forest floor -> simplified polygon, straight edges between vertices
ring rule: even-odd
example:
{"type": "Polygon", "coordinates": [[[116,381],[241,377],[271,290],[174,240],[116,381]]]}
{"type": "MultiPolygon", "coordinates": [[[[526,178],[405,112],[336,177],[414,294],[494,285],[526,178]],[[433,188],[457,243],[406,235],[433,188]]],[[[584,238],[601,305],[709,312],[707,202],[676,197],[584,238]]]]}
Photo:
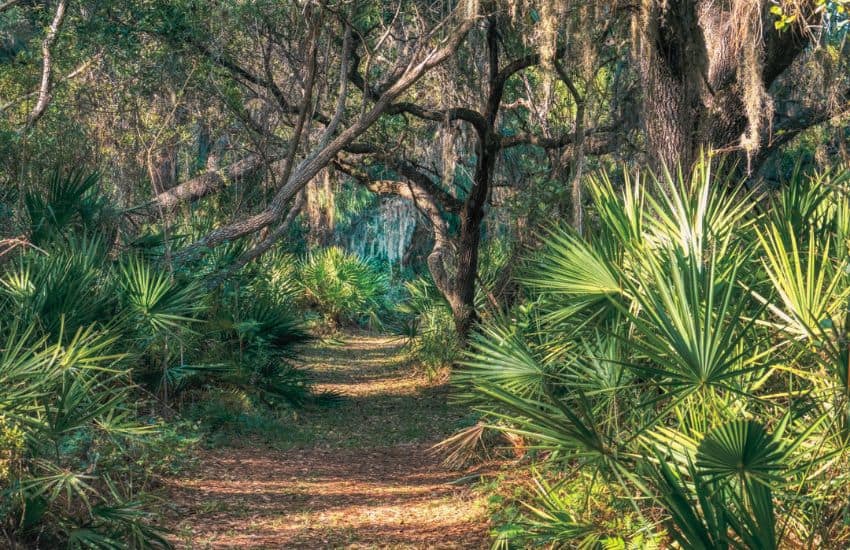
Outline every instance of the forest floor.
{"type": "Polygon", "coordinates": [[[178,546],[187,548],[487,548],[489,544],[486,498],[469,487],[484,473],[494,472],[494,465],[474,471],[448,471],[428,448],[468,422],[463,409],[447,403],[448,389],[444,382],[434,381],[405,362],[399,340],[361,335],[345,335],[336,343],[318,342],[305,349],[298,359],[312,375],[319,391],[334,391],[341,398],[331,405],[313,406],[292,417],[290,426],[282,425],[280,437],[260,442],[245,440],[235,447],[202,450],[196,467],[179,478],[169,480],[166,489],[176,528],[178,546]]]}

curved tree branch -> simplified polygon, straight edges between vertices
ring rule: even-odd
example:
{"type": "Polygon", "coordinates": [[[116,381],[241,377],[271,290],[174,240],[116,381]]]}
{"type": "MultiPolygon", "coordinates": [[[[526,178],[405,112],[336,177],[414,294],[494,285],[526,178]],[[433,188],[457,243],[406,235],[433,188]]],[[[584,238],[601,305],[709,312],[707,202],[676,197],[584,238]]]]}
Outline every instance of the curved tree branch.
{"type": "MultiPolygon", "coordinates": [[[[237,220],[215,230],[191,244],[180,253],[180,257],[185,258],[205,249],[252,233],[274,223],[284,215],[287,202],[311,180],[319,171],[333,161],[337,154],[354,141],[376,122],[393,102],[426,73],[453,55],[478,18],[476,14],[462,14],[468,9],[465,2],[457,6],[453,13],[462,19],[439,45],[429,50],[420,49],[406,64],[402,62],[397,66],[405,67],[399,78],[389,85],[372,107],[325,145],[313,148],[280,187],[266,209],[245,219],[237,220]]],[[[429,37],[425,37],[422,41],[428,41],[429,37]]]]}
{"type": "Polygon", "coordinates": [[[50,101],[51,96],[53,69],[53,60],[52,49],[59,35],[60,29],[64,20],[67,4],[67,0],[59,0],[54,16],[47,33],[42,43],[42,71],[41,82],[38,91],[38,98],[36,103],[29,115],[27,121],[26,126],[31,127],[38,119],[42,117],[50,101]]]}

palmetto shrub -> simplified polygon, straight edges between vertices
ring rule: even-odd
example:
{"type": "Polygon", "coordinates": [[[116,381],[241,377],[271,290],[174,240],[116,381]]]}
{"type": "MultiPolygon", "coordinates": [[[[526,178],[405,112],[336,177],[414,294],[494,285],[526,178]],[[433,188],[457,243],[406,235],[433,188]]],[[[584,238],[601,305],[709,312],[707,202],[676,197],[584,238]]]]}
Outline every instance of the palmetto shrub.
{"type": "MultiPolygon", "coordinates": [[[[497,423],[519,433],[567,480],[584,474],[609,487],[609,506],[627,505],[631,512],[622,515],[635,525],[660,526],[659,534],[685,548],[771,548],[848,543],[850,531],[842,519],[848,500],[848,332],[850,328],[848,258],[848,177],[844,171],[809,176],[798,173],[783,190],[760,197],[737,185],[706,159],[690,176],[631,176],[619,187],[603,174],[588,183],[597,224],[583,237],[563,228],[551,228],[522,282],[533,299],[512,320],[494,319],[480,328],[456,378],[468,398],[497,423]]],[[[531,513],[515,536],[533,544],[544,541],[561,546],[626,544],[625,528],[601,523],[590,507],[577,506],[554,513],[531,513]]],[[[545,510],[538,496],[528,510],[545,510]]]]}
{"type": "Polygon", "coordinates": [[[419,278],[405,283],[406,299],[397,305],[397,310],[407,317],[405,327],[405,335],[407,339],[407,351],[415,360],[423,365],[431,373],[443,367],[451,366],[458,357],[460,349],[451,308],[430,279],[419,278]]]}
{"type": "Polygon", "coordinates": [[[298,283],[302,290],[305,301],[321,313],[325,321],[332,326],[347,322],[355,322],[375,312],[381,307],[387,284],[386,277],[362,259],[337,247],[329,247],[308,255],[301,263],[298,270],[298,283]]]}
{"type": "MultiPolygon", "coordinates": [[[[96,194],[96,178],[76,176],[66,180],[54,178],[45,199],[32,193],[26,200],[33,244],[7,259],[0,270],[0,439],[0,528],[2,540],[29,543],[44,547],[165,547],[170,545],[153,523],[144,492],[154,465],[147,458],[160,453],[151,447],[156,440],[156,419],[143,419],[148,400],[133,382],[149,344],[136,342],[131,309],[142,304],[135,289],[127,288],[103,239],[97,237],[98,209],[104,206],[96,194]]],[[[151,315],[163,312],[152,307],[151,315]]]]}
{"type": "Polygon", "coordinates": [[[239,290],[231,289],[219,304],[219,309],[210,321],[212,330],[216,331],[220,345],[213,348],[213,355],[229,367],[217,377],[217,385],[236,390],[268,406],[304,404],[311,396],[310,382],[304,373],[292,365],[297,346],[312,339],[288,294],[270,293],[264,282],[257,288],[251,285],[239,290]]]}
{"type": "Polygon", "coordinates": [[[138,450],[154,427],[136,421],[128,370],[120,362],[121,356],[114,354],[116,336],[92,328],[79,330],[59,343],[46,339],[35,339],[32,332],[5,325],[0,328],[5,337],[0,358],[0,471],[0,528],[5,540],[32,541],[43,547],[57,547],[63,543],[75,547],[168,547],[168,542],[152,523],[141,492],[147,481],[146,469],[137,466],[138,450]]]}
{"type": "Polygon", "coordinates": [[[52,243],[39,250],[30,250],[9,262],[0,275],[0,306],[9,319],[13,319],[21,326],[36,326],[39,333],[58,337],[63,328],[65,334],[73,334],[77,329],[111,317],[115,311],[114,291],[108,269],[104,271],[103,266],[107,264],[105,247],[101,239],[71,236],[64,242],[52,243]]]}
{"type": "Polygon", "coordinates": [[[115,235],[102,231],[110,213],[95,176],[55,175],[40,192],[33,191],[24,198],[29,245],[3,257],[0,268],[0,546],[20,544],[48,548],[144,548],[169,546],[148,507],[146,493],[152,474],[170,468],[185,438],[159,419],[159,414],[172,418],[188,393],[201,400],[235,390],[267,405],[302,403],[310,394],[308,380],[291,365],[292,346],[307,339],[286,287],[286,268],[264,270],[269,263],[241,274],[221,292],[210,292],[199,280],[241,252],[232,246],[206,260],[208,269],[172,268],[165,261],[167,247],[174,245],[159,234],[117,248],[115,235]]]}
{"type": "Polygon", "coordinates": [[[114,221],[107,197],[100,192],[100,175],[96,173],[86,173],[80,170],[64,172],[56,168],[42,189],[32,189],[24,194],[24,206],[30,222],[29,233],[29,240],[40,247],[52,240],[72,234],[90,234],[102,233],[107,226],[105,222],[114,221]]]}

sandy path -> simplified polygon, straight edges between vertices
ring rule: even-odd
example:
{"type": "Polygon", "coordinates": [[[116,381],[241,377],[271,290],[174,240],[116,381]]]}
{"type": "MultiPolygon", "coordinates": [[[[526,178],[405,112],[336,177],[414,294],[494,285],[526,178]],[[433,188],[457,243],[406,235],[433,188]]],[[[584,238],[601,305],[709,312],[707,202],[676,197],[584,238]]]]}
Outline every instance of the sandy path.
{"type": "Polygon", "coordinates": [[[346,335],[342,346],[313,345],[300,360],[314,373],[319,389],[334,391],[343,397],[337,405],[304,411],[295,421],[302,436],[294,438],[291,448],[276,450],[254,445],[202,452],[199,468],[185,478],[172,480],[168,490],[182,536],[180,544],[189,548],[487,548],[489,544],[485,505],[465,485],[452,483],[470,472],[449,472],[426,450],[462,422],[463,411],[446,404],[446,388],[412,372],[402,361],[398,343],[384,338],[346,335]]]}

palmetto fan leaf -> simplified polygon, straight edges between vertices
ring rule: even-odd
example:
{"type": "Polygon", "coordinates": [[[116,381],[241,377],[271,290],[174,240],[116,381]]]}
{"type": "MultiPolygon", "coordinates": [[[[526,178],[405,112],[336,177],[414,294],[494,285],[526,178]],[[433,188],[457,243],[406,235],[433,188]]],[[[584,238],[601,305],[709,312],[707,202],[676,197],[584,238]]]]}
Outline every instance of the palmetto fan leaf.
{"type": "Polygon", "coordinates": [[[777,473],[783,469],[786,450],[780,441],[767,432],[760,423],[750,420],[737,420],[720,426],[709,432],[699,444],[696,463],[701,475],[711,480],[739,477],[745,480],[755,480],[765,483],[776,480],[777,473]]]}
{"type": "Polygon", "coordinates": [[[32,191],[25,194],[24,203],[31,221],[30,236],[33,243],[41,245],[50,239],[70,229],[87,230],[93,229],[100,221],[107,208],[107,201],[99,192],[100,176],[97,172],[86,174],[78,170],[65,174],[56,169],[50,178],[44,191],[32,191]]]}
{"type": "Polygon", "coordinates": [[[233,326],[238,334],[249,341],[261,341],[270,346],[276,351],[290,353],[293,345],[306,342],[311,338],[301,321],[293,311],[261,299],[257,299],[244,306],[244,311],[240,311],[240,321],[233,326]]]}
{"type": "Polygon", "coordinates": [[[567,229],[555,228],[546,236],[546,246],[534,268],[534,273],[525,277],[524,282],[534,289],[555,296],[560,306],[551,316],[551,320],[556,321],[565,319],[580,311],[610,307],[611,299],[624,293],[612,247],[596,246],[584,240],[567,229]]]}
{"type": "Polygon", "coordinates": [[[612,396],[616,391],[629,383],[631,372],[624,367],[624,354],[622,340],[622,336],[616,337],[601,331],[596,331],[589,337],[583,340],[580,347],[581,356],[566,366],[564,376],[569,386],[580,388],[589,395],[598,396],[612,396]]]}
{"type": "Polygon", "coordinates": [[[119,281],[129,312],[141,320],[156,332],[171,331],[182,328],[187,324],[195,321],[193,315],[203,309],[203,302],[200,288],[192,283],[181,285],[175,282],[167,273],[155,270],[151,265],[137,258],[132,258],[121,268],[119,281]]]}
{"type": "Polygon", "coordinates": [[[0,415],[10,417],[17,420],[26,419],[36,400],[46,394],[51,388],[57,375],[56,371],[52,367],[55,361],[55,350],[51,348],[40,350],[35,349],[42,346],[43,341],[37,342],[35,347],[25,345],[31,339],[32,327],[21,333],[16,326],[12,326],[0,353],[0,415]]]}
{"type": "Polygon", "coordinates": [[[299,283],[308,301],[318,307],[330,321],[335,323],[374,311],[378,306],[387,284],[386,277],[360,258],[337,247],[330,247],[310,255],[299,265],[299,283]]]}
{"type": "Polygon", "coordinates": [[[594,462],[606,462],[612,459],[616,454],[608,443],[604,433],[599,430],[589,410],[571,410],[571,407],[560,403],[553,405],[541,401],[519,398],[494,386],[481,386],[478,391],[489,396],[509,411],[509,415],[494,413],[494,416],[501,417],[514,423],[520,427],[510,431],[529,437],[538,442],[537,447],[556,451],[594,462]]]}
{"type": "Polygon", "coordinates": [[[653,238],[662,244],[671,245],[686,255],[692,255],[698,258],[708,249],[710,243],[719,245],[722,250],[728,244],[730,235],[734,232],[740,232],[743,226],[750,223],[749,214],[755,204],[750,193],[742,192],[742,183],[735,184],[730,178],[732,171],[725,172],[728,176],[717,176],[724,173],[713,168],[712,163],[705,160],[695,165],[689,180],[679,171],[675,176],[665,171],[663,179],[654,179],[655,192],[647,197],[649,212],[647,218],[649,231],[653,238]]]}
{"type": "Polygon", "coordinates": [[[781,225],[772,224],[757,234],[764,255],[762,260],[766,272],[780,301],[781,306],[771,304],[767,307],[783,322],[782,328],[798,336],[814,336],[825,321],[829,322],[843,306],[850,292],[850,287],[845,269],[846,263],[842,261],[837,262],[833,259],[831,242],[828,236],[818,238],[813,227],[809,228],[807,241],[802,241],[789,221],[781,225]]]}
{"type": "Polygon", "coordinates": [[[459,383],[480,384],[491,384],[522,398],[537,398],[543,394],[547,380],[549,369],[537,360],[522,338],[514,330],[496,325],[481,327],[481,332],[473,335],[470,341],[470,349],[461,364],[465,368],[457,373],[456,378],[459,383]]]}
{"type": "Polygon", "coordinates": [[[790,224],[795,234],[807,234],[809,229],[814,228],[819,232],[824,229],[834,200],[833,196],[846,181],[847,173],[843,171],[835,173],[828,171],[817,174],[804,174],[802,162],[797,162],[788,178],[782,182],[781,191],[772,203],[770,213],[771,220],[778,225],[790,224]]]}
{"type": "Polygon", "coordinates": [[[105,260],[105,248],[99,239],[79,238],[68,238],[62,246],[49,247],[48,253],[38,252],[29,252],[23,255],[14,267],[10,267],[0,280],[0,294],[5,300],[8,313],[15,316],[18,323],[35,325],[53,336],[59,336],[63,329],[66,334],[73,334],[77,329],[101,320],[111,313],[113,299],[107,291],[109,282],[107,277],[103,277],[102,267],[105,260]]]}
{"type": "Polygon", "coordinates": [[[659,494],[654,497],[664,508],[669,516],[664,522],[668,534],[682,548],[698,550],[713,550],[733,548],[751,550],[773,550],[779,547],[769,489],[758,484],[757,502],[751,494],[747,500],[734,491],[724,490],[702,478],[694,465],[690,463],[684,469],[675,469],[666,462],[661,453],[654,455],[657,466],[653,466],[651,475],[659,489],[659,494]]]}
{"type": "Polygon", "coordinates": [[[624,174],[625,179],[622,190],[616,189],[609,176],[605,171],[590,178],[588,182],[588,189],[593,201],[596,212],[604,226],[622,243],[638,249],[644,244],[645,223],[644,218],[645,208],[644,179],[638,174],[633,177],[627,173],[624,174]]]}
{"type": "Polygon", "coordinates": [[[659,491],[655,494],[643,487],[666,511],[668,517],[664,522],[667,532],[682,548],[709,550],[734,548],[752,550],[772,550],[778,548],[778,538],[770,488],[762,483],[722,484],[710,478],[688,457],[686,464],[681,466],[669,463],[666,456],[660,450],[655,450],[649,477],[659,491]]]}
{"type": "Polygon", "coordinates": [[[757,367],[764,354],[758,349],[758,340],[752,330],[753,322],[742,320],[752,304],[736,285],[738,265],[718,275],[715,254],[711,252],[703,265],[703,259],[673,249],[665,259],[647,263],[647,279],[629,289],[639,307],[638,313],[622,307],[622,314],[632,321],[637,337],[628,339],[628,344],[648,358],[649,362],[632,363],[631,367],[654,377],[672,391],[686,394],[708,386],[730,387],[732,379],[757,367]]]}
{"type": "Polygon", "coordinates": [[[526,502],[522,503],[529,513],[525,519],[525,528],[536,544],[549,543],[555,548],[564,547],[587,549],[598,548],[600,542],[604,537],[604,533],[598,531],[594,525],[582,522],[576,516],[568,500],[560,495],[557,487],[553,487],[537,474],[534,479],[534,487],[538,502],[534,504],[526,502]]]}

